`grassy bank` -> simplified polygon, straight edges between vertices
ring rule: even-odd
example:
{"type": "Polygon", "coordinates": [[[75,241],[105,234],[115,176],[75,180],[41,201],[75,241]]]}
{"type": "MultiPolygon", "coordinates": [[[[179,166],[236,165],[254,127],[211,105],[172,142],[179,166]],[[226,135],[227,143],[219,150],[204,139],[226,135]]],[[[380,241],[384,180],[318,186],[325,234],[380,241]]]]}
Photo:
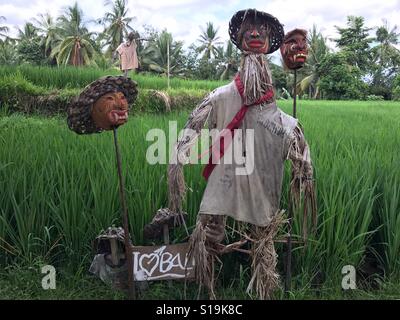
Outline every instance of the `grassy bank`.
{"type": "MultiPolygon", "coordinates": [[[[115,300],[126,299],[125,292],[113,290],[99,279],[89,274],[86,269],[81,269],[74,273],[67,270],[57,270],[56,277],[56,290],[44,290],[41,286],[42,277],[40,265],[38,264],[29,268],[18,265],[9,268],[5,271],[0,272],[0,299],[19,300],[29,300],[33,299],[54,300],[66,299],[71,300],[115,300]]],[[[289,297],[285,297],[282,291],[275,292],[274,299],[297,299],[306,300],[325,299],[334,300],[338,299],[391,300],[400,298],[400,289],[396,280],[392,279],[389,281],[380,283],[379,288],[366,288],[346,291],[333,287],[325,287],[320,290],[302,288],[298,287],[291,292],[289,297]]],[[[147,290],[141,290],[138,296],[139,299],[181,300],[185,299],[184,292],[184,286],[182,282],[173,282],[174,290],[165,282],[152,282],[147,290]]],[[[245,293],[248,282],[238,279],[231,279],[224,283],[220,283],[216,291],[219,299],[244,300],[252,298],[245,293]]],[[[186,299],[197,299],[197,286],[192,283],[188,283],[186,293],[186,299]]]]}
{"type": "MultiPolygon", "coordinates": [[[[122,75],[121,71],[117,69],[102,70],[97,68],[93,68],[59,67],[40,67],[28,65],[16,66],[3,66],[0,66],[0,78],[6,76],[18,73],[22,75],[25,79],[38,86],[54,89],[65,89],[82,88],[101,77],[109,75],[122,75]]],[[[170,89],[205,90],[210,91],[228,82],[225,81],[191,80],[174,77],[170,79],[170,89]]],[[[138,82],[139,87],[143,89],[164,90],[168,89],[167,82],[167,78],[161,76],[137,74],[130,72],[129,76],[133,79],[138,82]]]]}
{"type": "MultiPolygon", "coordinates": [[[[75,79],[79,79],[79,69],[72,69],[74,74],[69,81],[64,83],[62,88],[47,87],[48,84],[26,75],[18,69],[15,73],[11,73],[3,72],[2,76],[0,66],[0,110],[4,115],[5,111],[10,113],[15,112],[23,113],[27,115],[36,115],[53,116],[58,115],[65,116],[68,105],[81,93],[82,88],[69,86],[75,79]]],[[[211,90],[203,89],[194,89],[189,86],[165,88],[157,84],[165,80],[154,77],[135,76],[134,79],[138,77],[148,82],[147,86],[153,89],[143,88],[142,84],[138,83],[139,94],[132,109],[131,113],[164,113],[170,110],[181,110],[189,107],[193,108],[211,90]],[[162,96],[167,97],[167,101],[160,96],[159,86],[162,90],[162,96]]],[[[48,72],[50,76],[57,75],[60,71],[56,68],[55,71],[48,72]]],[[[192,86],[197,86],[196,81],[191,82],[185,81],[192,86]]],[[[94,73],[93,78],[97,79],[96,75],[100,70],[93,70],[94,73]]],[[[82,69],[82,72],[90,72],[90,70],[82,69]]],[[[175,79],[177,82],[182,80],[175,79]]]]}

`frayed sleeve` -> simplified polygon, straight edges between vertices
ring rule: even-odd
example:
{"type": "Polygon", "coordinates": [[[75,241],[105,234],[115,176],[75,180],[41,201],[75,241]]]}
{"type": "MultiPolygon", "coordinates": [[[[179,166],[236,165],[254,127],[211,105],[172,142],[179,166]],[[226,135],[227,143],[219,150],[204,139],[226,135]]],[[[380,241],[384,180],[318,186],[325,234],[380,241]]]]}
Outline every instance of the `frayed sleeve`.
{"type": "Polygon", "coordinates": [[[307,218],[310,212],[311,213],[314,227],[316,226],[317,212],[314,178],[313,177],[313,168],[311,158],[309,145],[308,144],[304,137],[303,131],[299,123],[294,129],[291,136],[287,158],[292,162],[290,190],[291,197],[290,200],[294,209],[300,205],[301,199],[303,202],[303,236],[306,237],[307,233],[307,218]]]}
{"type": "Polygon", "coordinates": [[[211,95],[209,95],[193,110],[183,130],[183,134],[176,143],[175,145],[171,163],[168,169],[168,182],[169,208],[174,212],[182,212],[182,202],[185,196],[186,188],[183,172],[183,165],[189,163],[190,151],[191,147],[195,144],[197,139],[200,134],[201,130],[207,122],[208,119],[212,111],[213,107],[211,99],[211,95]]]}

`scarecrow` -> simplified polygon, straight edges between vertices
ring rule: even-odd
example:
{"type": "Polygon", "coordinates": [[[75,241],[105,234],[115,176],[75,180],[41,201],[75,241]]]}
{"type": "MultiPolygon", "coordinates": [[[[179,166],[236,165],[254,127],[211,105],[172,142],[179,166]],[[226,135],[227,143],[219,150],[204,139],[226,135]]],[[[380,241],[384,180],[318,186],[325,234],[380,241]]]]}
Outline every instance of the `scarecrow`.
{"type": "MultiPolygon", "coordinates": [[[[230,40],[242,51],[240,70],[232,82],[213,91],[192,112],[186,124],[182,135],[175,145],[174,162],[168,168],[169,198],[169,208],[174,212],[182,212],[182,204],[186,188],[183,173],[183,165],[189,162],[191,148],[196,141],[203,127],[207,122],[210,129],[218,129],[220,133],[212,147],[210,159],[203,172],[203,176],[208,181],[201,203],[195,228],[190,238],[190,254],[195,260],[196,278],[199,283],[207,288],[210,298],[215,298],[214,264],[220,254],[226,252],[232,245],[223,246],[226,218],[231,217],[244,227],[241,232],[245,240],[251,243],[252,275],[247,292],[255,292],[260,299],[268,299],[279,282],[279,276],[276,271],[277,257],[274,247],[274,238],[285,219],[279,206],[280,202],[285,159],[289,159],[293,164],[292,168],[291,193],[294,198],[300,199],[300,192],[304,192],[304,200],[311,202],[314,198],[313,172],[309,147],[297,120],[281,111],[276,105],[270,69],[265,55],[270,54],[279,49],[284,37],[284,30],[278,19],[267,13],[248,8],[234,14],[229,25],[230,40]],[[253,162],[251,169],[244,166],[242,162],[226,161],[224,156],[234,149],[233,139],[238,139],[244,147],[243,158],[253,162]],[[252,131],[253,141],[243,134],[245,129],[252,131]]],[[[315,205],[308,208],[315,209],[315,205]]]]}
{"type": "MultiPolygon", "coordinates": [[[[111,229],[102,235],[102,240],[107,239],[114,243],[114,250],[108,250],[112,257],[112,261],[114,265],[119,265],[119,261],[120,257],[117,251],[115,239],[124,243],[125,255],[124,257],[127,262],[129,295],[130,298],[135,298],[135,286],[133,280],[133,266],[130,237],[128,225],[129,225],[124,182],[122,172],[121,157],[117,137],[117,128],[126,123],[128,119],[129,108],[135,100],[138,94],[137,87],[137,83],[129,78],[122,76],[106,76],[95,81],[86,87],[80,95],[72,101],[71,105],[67,109],[68,116],[67,121],[69,128],[78,134],[86,134],[99,133],[105,130],[112,130],[114,135],[114,141],[119,181],[119,185],[121,204],[123,215],[123,231],[111,229]]],[[[111,279],[118,280],[118,273],[114,273],[107,265],[107,254],[101,250],[96,256],[90,269],[99,274],[102,279],[111,279]]]]}
{"type": "MultiPolygon", "coordinates": [[[[126,78],[129,70],[137,70],[139,66],[137,52],[137,44],[135,38],[135,34],[132,32],[128,34],[126,42],[120,44],[114,53],[119,55],[120,61],[120,68],[126,78]]],[[[142,39],[137,39],[140,40],[142,39]]]]}

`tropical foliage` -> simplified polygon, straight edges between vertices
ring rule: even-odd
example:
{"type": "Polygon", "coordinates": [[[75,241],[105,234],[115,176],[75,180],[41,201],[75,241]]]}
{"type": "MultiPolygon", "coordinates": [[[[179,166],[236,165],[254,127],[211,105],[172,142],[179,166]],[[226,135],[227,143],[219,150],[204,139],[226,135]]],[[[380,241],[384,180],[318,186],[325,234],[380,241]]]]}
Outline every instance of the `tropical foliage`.
{"type": "Polygon", "coordinates": [[[300,95],[306,93],[310,97],[315,99],[320,96],[319,75],[317,69],[323,59],[329,51],[326,41],[327,41],[320,31],[317,30],[317,26],[313,24],[313,28],[308,32],[308,36],[307,40],[309,45],[309,55],[305,67],[301,69],[301,73],[303,76],[302,80],[298,83],[297,87],[297,91],[300,95]]]}
{"type": "MultiPolygon", "coordinates": [[[[7,26],[4,26],[0,25],[0,37],[6,37],[7,35],[7,33],[9,30],[7,26]]],[[[4,16],[0,16],[0,23],[3,19],[4,22],[6,19],[4,16]]]]}
{"type": "Polygon", "coordinates": [[[227,79],[232,76],[232,74],[237,72],[239,68],[240,60],[240,55],[239,50],[235,47],[233,45],[231,41],[228,41],[226,49],[223,53],[222,58],[223,71],[221,74],[220,79],[223,80],[227,79]]]}
{"type": "Polygon", "coordinates": [[[15,45],[13,41],[8,39],[4,40],[0,40],[0,65],[6,65],[4,64],[12,65],[16,64],[18,59],[15,45]]]}
{"type": "Polygon", "coordinates": [[[219,36],[217,36],[218,30],[214,26],[212,22],[207,22],[206,27],[205,29],[201,28],[202,31],[198,40],[200,42],[200,46],[198,47],[198,51],[203,54],[203,58],[207,60],[211,59],[212,57],[216,57],[221,54],[221,52],[218,47],[222,43],[219,36]]]}
{"type": "Polygon", "coordinates": [[[370,65],[371,57],[370,44],[373,39],[369,35],[370,28],[365,27],[364,22],[365,22],[363,17],[355,16],[347,16],[347,28],[336,27],[340,37],[335,40],[338,46],[344,54],[347,62],[350,65],[358,67],[362,72],[367,73],[370,65]]]}
{"type": "Polygon", "coordinates": [[[59,44],[62,39],[58,31],[56,22],[52,16],[48,13],[44,14],[39,14],[38,18],[33,18],[37,32],[41,37],[40,44],[44,49],[44,54],[46,58],[50,56],[54,48],[59,44]]]}
{"type": "Polygon", "coordinates": [[[183,62],[184,58],[183,53],[183,43],[179,41],[174,41],[171,33],[169,33],[164,29],[160,34],[156,34],[154,38],[148,44],[142,53],[144,53],[144,57],[142,60],[143,67],[147,69],[158,73],[162,75],[168,75],[168,60],[169,62],[169,75],[179,75],[183,73],[183,62]]]}
{"type": "MultiPolygon", "coordinates": [[[[78,3],[66,8],[60,16],[54,17],[49,14],[40,14],[22,27],[14,40],[10,36],[5,17],[0,16],[0,64],[27,63],[37,65],[51,65],[94,66],[104,70],[120,67],[115,55],[115,50],[126,38],[128,33],[133,32],[136,40],[139,64],[138,73],[154,73],[161,76],[168,75],[168,60],[170,75],[189,79],[222,80],[230,79],[238,71],[240,63],[240,52],[230,41],[223,42],[217,27],[210,21],[199,27],[199,37],[187,46],[181,41],[177,41],[167,29],[160,31],[147,24],[139,34],[133,13],[130,9],[129,0],[107,0],[103,3],[108,9],[104,16],[93,21],[87,21],[78,3]],[[99,33],[91,32],[89,28],[94,23],[101,25],[104,29],[99,33]]],[[[305,66],[297,72],[296,92],[301,98],[318,99],[326,97],[339,98],[398,99],[400,88],[394,83],[400,68],[399,33],[396,25],[390,27],[386,20],[379,26],[369,27],[362,16],[348,16],[343,26],[336,26],[338,37],[334,39],[328,39],[315,24],[308,32],[309,55],[305,66]],[[341,74],[345,77],[338,82],[345,88],[345,84],[354,83],[344,92],[332,92],[330,88],[334,88],[334,80],[341,74]],[[339,65],[327,65],[327,61],[339,63],[339,65]],[[332,48],[330,40],[336,44],[336,50],[332,48]],[[332,52],[339,54],[335,57],[332,52]]],[[[282,69],[281,65],[270,61],[273,78],[278,95],[289,97],[293,93],[294,83],[293,74],[282,69]]]]}
{"type": "Polygon", "coordinates": [[[376,28],[376,37],[373,39],[379,44],[371,49],[374,64],[371,65],[371,93],[383,96],[387,99],[391,98],[392,92],[395,87],[393,81],[400,68],[400,51],[396,47],[399,43],[399,33],[397,33],[397,26],[390,28],[386,20],[384,20],[382,25],[376,28]]]}
{"type": "Polygon", "coordinates": [[[89,32],[85,23],[82,10],[79,8],[77,2],[74,5],[67,8],[64,13],[58,19],[59,25],[58,30],[61,38],[60,42],[52,51],[51,56],[56,57],[58,65],[65,65],[70,64],[76,66],[88,65],[92,62],[95,55],[94,42],[91,37],[94,33],[89,32]]]}
{"type": "Polygon", "coordinates": [[[319,85],[323,93],[323,97],[327,99],[333,99],[338,100],[342,99],[355,100],[363,98],[366,86],[360,79],[360,70],[356,67],[349,66],[346,61],[346,55],[342,53],[327,53],[325,56],[317,67],[317,73],[320,79],[319,81],[319,85]]]}
{"type": "Polygon", "coordinates": [[[110,56],[123,41],[126,36],[130,32],[134,31],[130,25],[135,18],[128,16],[127,0],[117,0],[113,3],[111,0],[105,1],[105,6],[111,6],[111,11],[105,13],[104,17],[97,22],[101,23],[105,28],[101,36],[102,39],[105,39],[105,46],[108,46],[106,53],[110,56]]]}
{"type": "Polygon", "coordinates": [[[40,39],[38,35],[38,30],[31,22],[27,22],[22,29],[18,29],[18,36],[17,53],[20,58],[20,62],[27,63],[37,64],[41,64],[43,60],[43,55],[40,44],[40,39]]]}

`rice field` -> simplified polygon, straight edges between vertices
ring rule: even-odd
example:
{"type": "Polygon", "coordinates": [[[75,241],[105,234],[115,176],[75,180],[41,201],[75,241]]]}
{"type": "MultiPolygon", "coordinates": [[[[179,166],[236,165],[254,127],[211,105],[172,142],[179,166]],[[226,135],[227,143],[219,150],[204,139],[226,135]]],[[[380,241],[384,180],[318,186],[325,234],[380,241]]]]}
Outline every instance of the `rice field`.
{"type": "MultiPolygon", "coordinates": [[[[400,155],[400,104],[392,102],[318,101],[299,101],[299,117],[311,147],[317,187],[318,221],[317,233],[310,238],[306,246],[296,246],[294,252],[293,286],[301,291],[319,286],[340,289],[343,265],[353,265],[362,273],[373,265],[384,279],[400,279],[400,271],[400,155]]],[[[38,259],[50,264],[67,266],[73,270],[87,270],[93,255],[91,244],[99,231],[113,225],[121,225],[121,219],[117,178],[111,132],[88,136],[78,136],[68,129],[64,119],[31,117],[15,114],[1,114],[0,122],[0,265],[6,266],[15,263],[33,264],[38,259]]],[[[145,139],[148,129],[159,128],[168,131],[169,120],[177,120],[180,128],[185,124],[189,112],[173,113],[160,115],[140,115],[133,117],[119,131],[130,218],[130,228],[136,244],[144,244],[142,227],[149,222],[156,210],[167,205],[166,165],[151,165],[146,162],[146,150],[153,143],[145,139]]],[[[205,184],[201,176],[201,165],[190,165],[185,168],[185,175],[189,190],[184,208],[190,215],[188,225],[193,227],[205,184]]],[[[234,278],[241,282],[246,275],[246,264],[232,259],[225,264],[225,270],[231,270],[234,278]]],[[[289,174],[286,169],[282,208],[286,208],[286,198],[289,174]]],[[[280,261],[279,267],[283,275],[284,246],[278,246],[280,261]]],[[[184,230],[178,230],[172,239],[176,242],[184,241],[184,230]]],[[[291,101],[278,101],[281,108],[290,113],[291,101]]],[[[300,235],[301,215],[296,214],[295,232],[300,235]]]]}
{"type": "MultiPolygon", "coordinates": [[[[82,88],[101,77],[111,75],[121,75],[121,71],[117,68],[103,70],[96,68],[92,68],[58,67],[40,67],[28,65],[22,65],[17,67],[13,66],[3,66],[0,66],[0,77],[8,76],[18,74],[37,86],[55,89],[69,89],[82,88]]],[[[218,87],[227,83],[227,81],[190,80],[172,77],[170,80],[170,89],[206,90],[210,91],[218,87]]],[[[163,76],[135,74],[132,71],[128,74],[137,81],[140,88],[145,89],[163,90],[167,89],[167,78],[163,76]]]]}

